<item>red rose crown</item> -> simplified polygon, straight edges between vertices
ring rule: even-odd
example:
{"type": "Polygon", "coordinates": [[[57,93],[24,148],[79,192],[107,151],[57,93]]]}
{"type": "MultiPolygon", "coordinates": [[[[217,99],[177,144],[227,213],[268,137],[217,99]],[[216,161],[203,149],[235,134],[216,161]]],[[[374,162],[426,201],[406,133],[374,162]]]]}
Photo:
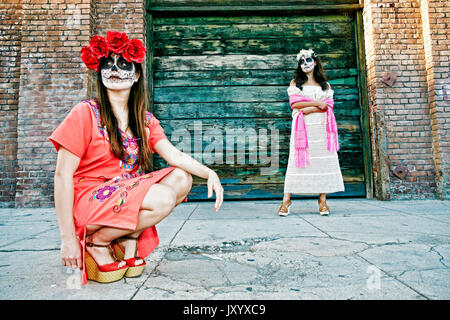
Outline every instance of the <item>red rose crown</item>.
{"type": "Polygon", "coordinates": [[[111,54],[109,53],[121,54],[126,61],[131,62],[142,63],[145,57],[146,49],[141,40],[137,39],[128,40],[129,39],[126,33],[115,31],[108,31],[106,35],[106,39],[100,36],[96,35],[89,41],[89,45],[85,46],[81,49],[81,58],[87,67],[88,68],[98,72],[101,58],[105,57],[106,58],[111,54]]]}

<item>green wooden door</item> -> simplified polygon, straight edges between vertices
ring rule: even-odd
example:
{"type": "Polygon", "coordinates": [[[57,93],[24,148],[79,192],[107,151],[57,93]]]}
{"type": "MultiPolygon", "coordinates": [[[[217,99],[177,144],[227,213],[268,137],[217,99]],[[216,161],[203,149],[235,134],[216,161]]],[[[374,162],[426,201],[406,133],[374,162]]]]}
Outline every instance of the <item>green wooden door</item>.
{"type": "MultiPolygon", "coordinates": [[[[353,15],[323,13],[315,16],[205,16],[181,17],[153,16],[149,27],[152,31],[152,58],[153,113],[159,118],[168,138],[179,148],[218,172],[225,189],[225,198],[273,198],[282,196],[289,149],[291,112],[286,91],[297,65],[296,56],[300,48],[313,48],[321,56],[327,76],[335,92],[335,113],[339,129],[341,147],[339,158],[347,192],[335,194],[339,196],[365,196],[365,183],[360,120],[361,111],[357,81],[357,53],[355,37],[355,24],[353,15]]],[[[190,199],[207,199],[206,181],[195,177],[190,199]]],[[[156,168],[168,166],[158,155],[155,159],[156,168]]]]}

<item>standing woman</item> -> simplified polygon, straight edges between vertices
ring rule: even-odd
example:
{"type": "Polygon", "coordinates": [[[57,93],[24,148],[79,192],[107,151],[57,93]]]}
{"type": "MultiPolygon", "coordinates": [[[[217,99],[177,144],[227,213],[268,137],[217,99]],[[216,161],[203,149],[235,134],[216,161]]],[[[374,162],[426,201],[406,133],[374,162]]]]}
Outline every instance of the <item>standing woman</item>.
{"type": "Polygon", "coordinates": [[[81,57],[87,67],[97,72],[97,98],[78,103],[53,133],[50,138],[58,153],[54,181],[54,197],[61,238],[61,261],[64,266],[82,269],[82,285],[86,284],[88,279],[103,282],[117,281],[123,277],[133,277],[141,275],[145,267],[144,258],[150,254],[158,244],[159,240],[155,225],[170,214],[173,209],[187,197],[192,185],[192,175],[207,179],[208,197],[216,193],[215,211],[219,209],[223,200],[223,189],[216,173],[173,146],[167,138],[157,118],[147,110],[148,102],[142,65],[146,52],[141,40],[129,40],[125,33],[108,31],[106,38],[95,36],[90,40],[89,45],[82,48],[81,57]],[[170,166],[153,172],[152,155],[156,151],[170,166]]]}
{"type": "Polygon", "coordinates": [[[339,147],[337,127],[333,111],[333,91],[324,74],[323,68],[319,56],[312,50],[303,50],[297,55],[298,67],[288,89],[289,100],[292,111],[292,123],[289,156],[285,180],[283,200],[278,212],[281,217],[289,214],[292,203],[290,199],[292,194],[309,195],[319,195],[318,205],[320,215],[329,215],[329,208],[326,202],[326,193],[345,191],[337,153],[339,147]]]}

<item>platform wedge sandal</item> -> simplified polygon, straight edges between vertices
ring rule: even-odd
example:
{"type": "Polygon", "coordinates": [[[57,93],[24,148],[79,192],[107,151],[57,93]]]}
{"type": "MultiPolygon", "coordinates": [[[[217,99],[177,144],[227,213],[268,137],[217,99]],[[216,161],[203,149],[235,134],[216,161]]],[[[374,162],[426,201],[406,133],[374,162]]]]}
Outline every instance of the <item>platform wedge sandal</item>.
{"type": "Polygon", "coordinates": [[[319,205],[319,214],[322,216],[328,216],[330,212],[330,210],[326,202],[324,200],[323,202],[319,199],[318,203],[319,205]]]}
{"type": "Polygon", "coordinates": [[[279,216],[287,216],[290,212],[290,208],[292,204],[291,200],[290,199],[286,202],[283,201],[278,211],[279,216]]]}
{"type": "MultiPolygon", "coordinates": [[[[85,261],[87,276],[89,280],[96,281],[100,283],[108,283],[117,281],[123,278],[126,273],[128,269],[127,262],[118,260],[114,254],[116,261],[112,263],[103,265],[99,265],[91,255],[85,249],[85,261]]],[[[108,248],[112,250],[111,244],[105,245],[95,244],[90,242],[86,242],[86,247],[103,247],[108,248]]]]}
{"type": "Polygon", "coordinates": [[[146,264],[145,260],[137,255],[137,248],[136,246],[135,256],[128,259],[124,259],[124,254],[125,250],[120,244],[120,240],[131,240],[138,241],[138,239],[130,236],[124,236],[114,241],[114,251],[117,257],[127,263],[128,269],[126,273],[125,272],[125,277],[129,278],[136,277],[140,276],[143,272],[145,268],[146,264]]]}

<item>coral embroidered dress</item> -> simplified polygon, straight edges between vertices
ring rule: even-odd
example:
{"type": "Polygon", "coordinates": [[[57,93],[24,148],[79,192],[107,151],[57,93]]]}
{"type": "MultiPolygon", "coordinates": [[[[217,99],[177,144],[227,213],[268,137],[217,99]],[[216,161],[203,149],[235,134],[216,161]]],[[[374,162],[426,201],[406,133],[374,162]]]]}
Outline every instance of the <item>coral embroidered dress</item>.
{"type": "MultiPolygon", "coordinates": [[[[76,232],[83,249],[82,257],[83,261],[82,284],[87,284],[87,277],[84,259],[84,252],[86,232],[86,225],[99,225],[131,230],[135,230],[141,205],[143,200],[151,185],[158,182],[176,167],[168,167],[146,174],[142,174],[137,172],[139,166],[138,159],[139,148],[136,140],[121,130],[123,144],[127,155],[123,161],[115,157],[112,151],[106,129],[101,127],[100,114],[96,100],[85,100],[74,107],[65,119],[56,129],[49,138],[58,152],[60,145],[82,159],[73,177],[74,187],[74,200],[73,213],[76,232]]],[[[155,226],[145,229],[138,239],[138,255],[144,258],[150,254],[160,242],[155,226]]],[[[167,138],[159,122],[151,113],[146,112],[146,128],[152,153],[154,145],[162,139],[167,138]]]]}

